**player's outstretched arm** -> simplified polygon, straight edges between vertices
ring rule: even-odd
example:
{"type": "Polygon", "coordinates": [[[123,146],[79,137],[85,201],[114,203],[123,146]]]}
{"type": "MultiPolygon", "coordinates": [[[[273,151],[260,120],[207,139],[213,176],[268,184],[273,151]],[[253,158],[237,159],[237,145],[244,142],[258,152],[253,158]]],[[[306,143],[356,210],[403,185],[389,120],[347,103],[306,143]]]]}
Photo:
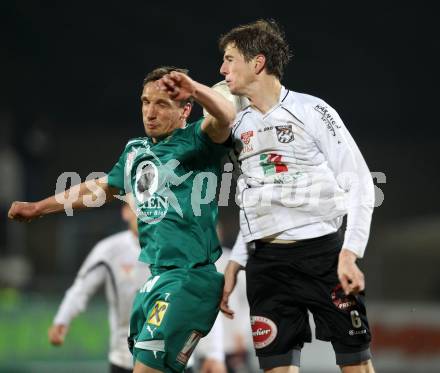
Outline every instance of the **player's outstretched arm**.
{"type": "Polygon", "coordinates": [[[233,104],[213,89],[207,86],[195,81],[185,74],[173,71],[169,74],[165,75],[161,79],[157,81],[159,88],[167,92],[170,97],[174,100],[185,100],[191,97],[202,106],[210,114],[204,120],[201,127],[204,132],[208,134],[212,141],[218,143],[222,143],[226,141],[230,134],[230,127],[235,117],[235,108],[233,104]]]}
{"type": "Polygon", "coordinates": [[[96,201],[98,198],[102,201],[101,205],[115,198],[118,193],[117,189],[109,186],[106,177],[98,179],[93,182],[88,181],[74,186],[64,192],[58,194],[37,202],[26,202],[14,201],[11,206],[8,213],[9,219],[28,222],[45,215],[61,212],[65,210],[65,204],[58,201],[69,201],[69,208],[74,209],[78,209],[97,206],[96,201]],[[77,197],[73,200],[68,196],[75,196],[77,197]]]}

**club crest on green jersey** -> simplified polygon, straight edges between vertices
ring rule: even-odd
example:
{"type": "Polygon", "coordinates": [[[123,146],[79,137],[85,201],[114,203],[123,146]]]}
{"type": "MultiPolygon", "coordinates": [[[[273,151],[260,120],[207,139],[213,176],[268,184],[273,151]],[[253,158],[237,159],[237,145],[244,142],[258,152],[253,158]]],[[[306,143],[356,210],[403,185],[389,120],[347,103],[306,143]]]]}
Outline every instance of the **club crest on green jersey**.
{"type": "Polygon", "coordinates": [[[136,197],[140,202],[145,203],[152,197],[157,190],[158,186],[158,168],[153,162],[149,161],[145,161],[140,163],[136,174],[135,189],[136,197]]]}
{"type": "Polygon", "coordinates": [[[139,147],[134,148],[127,156],[125,165],[124,176],[124,182],[125,190],[133,195],[135,202],[135,212],[139,219],[148,224],[155,224],[161,221],[166,215],[170,206],[183,218],[183,213],[175,194],[171,191],[171,186],[176,186],[184,182],[192,173],[191,171],[180,177],[174,172],[180,163],[178,160],[173,159],[164,164],[160,160],[151,149],[149,144],[145,142],[139,147]],[[137,163],[138,157],[143,159],[148,158],[137,163]],[[132,169],[135,165],[136,169],[132,169]],[[146,153],[148,157],[145,157],[146,153]]]}

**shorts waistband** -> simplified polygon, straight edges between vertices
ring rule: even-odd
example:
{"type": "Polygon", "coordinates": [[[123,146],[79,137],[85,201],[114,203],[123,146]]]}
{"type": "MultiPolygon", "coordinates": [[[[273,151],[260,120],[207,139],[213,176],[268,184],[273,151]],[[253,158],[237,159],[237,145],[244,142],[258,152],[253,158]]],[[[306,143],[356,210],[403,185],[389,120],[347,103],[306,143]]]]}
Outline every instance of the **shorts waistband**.
{"type": "Polygon", "coordinates": [[[293,255],[302,255],[302,253],[310,253],[311,251],[318,252],[324,252],[342,249],[336,244],[339,243],[342,247],[342,233],[340,229],[338,232],[314,238],[299,240],[292,242],[285,242],[281,243],[277,242],[267,242],[261,239],[253,241],[247,244],[249,255],[253,255],[257,252],[270,252],[275,251],[280,254],[293,255]]]}
{"type": "Polygon", "coordinates": [[[159,275],[167,271],[179,269],[189,271],[187,270],[192,270],[197,269],[195,270],[212,271],[216,271],[216,267],[214,263],[209,263],[207,264],[196,264],[195,266],[187,268],[186,267],[170,266],[150,266],[150,271],[152,275],[159,275]]]}
{"type": "Polygon", "coordinates": [[[274,244],[292,244],[297,242],[297,240],[288,240],[278,239],[268,238],[265,238],[258,240],[261,241],[265,243],[274,244]]]}

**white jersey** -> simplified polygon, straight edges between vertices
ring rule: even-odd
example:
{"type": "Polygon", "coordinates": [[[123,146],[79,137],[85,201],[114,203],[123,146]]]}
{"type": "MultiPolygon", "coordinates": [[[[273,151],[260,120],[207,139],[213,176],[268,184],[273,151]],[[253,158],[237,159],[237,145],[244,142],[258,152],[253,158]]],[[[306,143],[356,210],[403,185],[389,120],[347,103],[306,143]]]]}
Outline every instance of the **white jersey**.
{"type": "Polygon", "coordinates": [[[132,356],[128,349],[127,336],[132,304],[137,290],[143,285],[150,274],[147,264],[138,261],[140,250],[138,239],[131,231],[127,230],[113,235],[97,243],[84,262],[73,284],[67,291],[55,317],[54,324],[60,324],[69,325],[72,319],[85,309],[89,300],[101,285],[105,285],[105,292],[109,307],[110,345],[109,360],[112,364],[129,369],[133,368],[132,356]]]}
{"type": "MultiPolygon", "coordinates": [[[[240,227],[245,242],[268,237],[281,239],[298,240],[317,237],[335,232],[341,227],[343,216],[347,214],[347,226],[343,247],[351,250],[362,258],[368,239],[372,212],[374,204],[374,188],[370,172],[356,144],[336,111],[321,99],[308,95],[290,91],[282,87],[279,102],[265,114],[250,106],[238,113],[232,131],[235,143],[234,152],[242,174],[238,179],[237,200],[240,207],[240,227]]],[[[232,259],[242,265],[246,264],[247,257],[245,245],[236,245],[232,259]]]]}

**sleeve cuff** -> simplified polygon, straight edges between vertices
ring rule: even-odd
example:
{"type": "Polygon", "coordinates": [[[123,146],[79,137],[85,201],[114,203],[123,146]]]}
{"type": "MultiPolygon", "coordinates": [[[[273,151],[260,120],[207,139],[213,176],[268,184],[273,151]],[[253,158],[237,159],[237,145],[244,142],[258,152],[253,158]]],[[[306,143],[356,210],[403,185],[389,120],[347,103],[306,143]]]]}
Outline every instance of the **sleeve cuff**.
{"type": "Polygon", "coordinates": [[[363,258],[365,251],[366,247],[366,243],[358,240],[354,240],[347,237],[344,241],[342,248],[350,251],[354,253],[355,253],[358,258],[363,258]]]}
{"type": "Polygon", "coordinates": [[[245,268],[248,260],[248,256],[247,253],[241,253],[235,256],[233,252],[229,259],[231,261],[233,261],[237,263],[242,267],[245,268]]]}
{"type": "Polygon", "coordinates": [[[53,322],[54,325],[64,325],[68,326],[69,325],[71,320],[70,320],[66,317],[62,315],[57,314],[54,319],[53,322]]]}

